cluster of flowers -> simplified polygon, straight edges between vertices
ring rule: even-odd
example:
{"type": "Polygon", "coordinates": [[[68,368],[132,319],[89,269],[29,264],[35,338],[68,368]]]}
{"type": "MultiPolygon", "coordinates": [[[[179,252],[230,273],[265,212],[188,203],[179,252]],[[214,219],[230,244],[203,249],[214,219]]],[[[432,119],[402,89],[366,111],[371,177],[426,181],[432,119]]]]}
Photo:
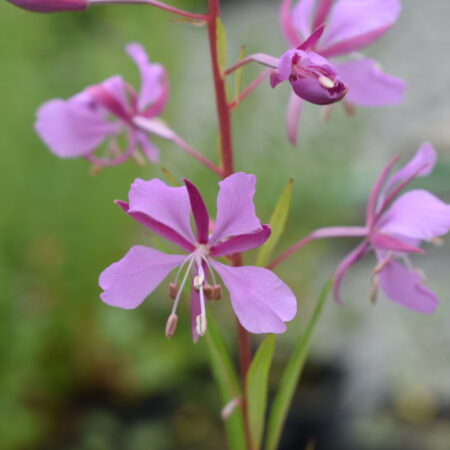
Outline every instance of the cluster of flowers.
{"type": "MultiPolygon", "coordinates": [[[[116,201],[124,212],[149,229],[179,246],[186,254],[169,255],[148,247],[135,246],[120,260],[104,270],[100,277],[101,299],[109,305],[129,309],[137,307],[175,268],[179,268],[169,286],[169,295],[175,300],[166,325],[166,336],[174,335],[178,320],[176,312],[182,293],[190,277],[192,327],[194,340],[205,334],[207,327],[205,308],[207,300],[218,300],[222,295],[221,279],[228,290],[233,308],[242,326],[252,333],[281,333],[297,313],[297,301],[291,289],[269,269],[250,266],[236,267],[219,262],[217,258],[225,257],[233,263],[237,254],[261,246],[271,235],[270,225],[261,225],[253,204],[256,176],[238,172],[221,180],[217,202],[217,219],[213,221],[197,188],[187,179],[181,187],[167,186],[161,179],[135,180],[129,193],[129,202],[116,201]],[[196,230],[191,229],[191,212],[196,230]]],[[[288,80],[292,88],[287,117],[288,138],[296,144],[298,124],[305,101],[327,107],[341,100],[347,105],[382,106],[401,102],[406,87],[403,81],[381,71],[377,61],[353,53],[379,39],[395,23],[400,12],[399,0],[299,0],[294,8],[289,0],[283,0],[281,10],[281,26],[291,48],[278,58],[262,53],[251,55],[226,71],[225,75],[252,61],[268,67],[271,87],[288,80]],[[349,56],[347,60],[331,63],[329,58],[349,56]]],[[[160,117],[168,100],[170,85],[163,65],[151,63],[142,45],[134,43],[127,46],[127,52],[137,65],[141,75],[141,87],[139,93],[118,75],[89,87],[67,100],[54,99],[41,106],[37,114],[36,131],[53,153],[62,158],[84,157],[98,167],[120,164],[132,157],[142,162],[144,157],[152,163],[158,163],[160,153],[148,136],[156,135],[174,143],[220,175],[221,170],[188,145],[160,117]],[[128,140],[127,149],[120,149],[118,138],[125,134],[128,140]],[[98,148],[106,141],[105,154],[98,156],[98,148]]],[[[424,144],[410,162],[389,177],[398,157],[394,158],[383,171],[373,187],[368,201],[366,224],[362,227],[335,227],[318,229],[269,266],[273,268],[307,241],[335,237],[358,237],[363,240],[342,262],[337,270],[334,283],[334,296],[341,303],[340,286],[347,270],[369,252],[374,251],[378,262],[373,272],[371,298],[375,299],[380,286],[390,299],[416,311],[430,314],[438,304],[437,295],[425,287],[423,278],[413,266],[408,255],[422,252],[421,241],[432,241],[450,231],[450,206],[423,189],[399,194],[414,178],[428,175],[435,165],[436,153],[430,144],[424,144]]],[[[40,12],[86,9],[90,3],[108,3],[108,0],[8,0],[21,7],[40,12]]]]}

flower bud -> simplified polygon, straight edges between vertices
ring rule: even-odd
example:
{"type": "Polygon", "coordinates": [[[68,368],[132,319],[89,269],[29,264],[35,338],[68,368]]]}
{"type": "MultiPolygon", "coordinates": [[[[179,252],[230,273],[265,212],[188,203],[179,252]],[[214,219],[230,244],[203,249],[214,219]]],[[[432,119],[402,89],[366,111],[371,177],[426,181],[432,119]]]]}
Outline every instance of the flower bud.
{"type": "Polygon", "coordinates": [[[53,12],[66,11],[73,11],[84,10],[88,8],[89,4],[88,0],[6,0],[17,6],[30,11],[45,13],[53,12]]]}
{"type": "Polygon", "coordinates": [[[348,91],[347,87],[340,78],[336,68],[326,59],[314,52],[297,49],[291,49],[280,58],[278,70],[272,73],[271,78],[272,88],[283,81],[289,80],[295,93],[301,98],[314,104],[323,105],[334,103],[342,99],[348,91]]]}

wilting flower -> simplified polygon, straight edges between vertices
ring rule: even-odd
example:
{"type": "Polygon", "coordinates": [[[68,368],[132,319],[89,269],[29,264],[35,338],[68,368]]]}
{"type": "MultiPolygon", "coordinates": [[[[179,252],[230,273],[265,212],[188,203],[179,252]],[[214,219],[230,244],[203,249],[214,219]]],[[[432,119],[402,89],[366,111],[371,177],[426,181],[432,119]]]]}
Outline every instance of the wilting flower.
{"type": "Polygon", "coordinates": [[[425,286],[423,276],[419,270],[414,267],[410,258],[410,254],[425,252],[420,247],[422,241],[435,241],[439,237],[448,233],[450,229],[450,205],[443,202],[426,190],[411,190],[398,197],[400,191],[417,177],[425,176],[430,174],[436,162],[436,152],[430,144],[424,143],[410,162],[389,177],[391,171],[398,158],[394,158],[385,168],[376,182],[369,197],[365,227],[335,227],[316,230],[307,239],[316,239],[334,237],[362,237],[363,241],[343,259],[337,270],[334,285],[334,294],[337,301],[341,303],[340,288],[344,276],[349,268],[360,260],[364,255],[373,250],[378,262],[373,272],[371,299],[375,301],[379,286],[391,300],[411,309],[424,313],[432,313],[439,301],[435,293],[425,286]]]}
{"type": "Polygon", "coordinates": [[[285,322],[291,320],[296,315],[296,299],[289,287],[268,269],[250,266],[234,267],[218,262],[215,258],[246,251],[262,245],[270,236],[270,226],[261,224],[255,213],[253,198],[255,192],[256,176],[244,173],[235,173],[219,183],[220,188],[217,200],[217,217],[213,231],[209,235],[210,223],[209,214],[200,193],[192,183],[186,180],[184,187],[170,187],[158,179],[147,181],[138,179],[132,185],[129,194],[129,203],[117,201],[120,207],[130,216],[154,232],[171,241],[188,253],[183,255],[170,255],[145,246],[133,246],[124,258],[108,267],[100,276],[99,283],[102,289],[101,300],[110,305],[131,310],[140,305],[174,268],[179,267],[173,282],[169,284],[169,292],[174,301],[166,328],[168,338],[174,334],[178,319],[176,313],[183,289],[191,276],[191,311],[194,340],[206,333],[205,299],[218,299],[221,295],[221,288],[215,273],[220,276],[228,290],[233,308],[242,326],[252,333],[280,333],[286,330],[285,322]],[[192,231],[190,222],[191,211],[196,227],[196,237],[192,231]]]}
{"type": "Polygon", "coordinates": [[[48,12],[71,11],[84,10],[88,8],[89,4],[88,0],[6,0],[24,9],[36,12],[48,13],[48,12]]]}
{"type": "Polygon", "coordinates": [[[35,127],[37,132],[53,153],[62,158],[84,157],[99,166],[118,164],[137,154],[139,147],[151,162],[158,162],[159,152],[156,146],[149,139],[148,134],[152,133],[171,140],[176,134],[156,118],[165,108],[169,92],[167,75],[162,65],[150,63],[144,48],[139,44],[133,43],[126,46],[127,52],[139,67],[141,78],[141,88],[139,93],[119,76],[114,76],[96,85],[91,86],[67,100],[57,99],[48,101],[39,108],[35,127]],[[94,152],[108,138],[109,142],[104,157],[95,157],[94,152]],[[118,139],[123,133],[127,136],[128,147],[124,152],[119,148],[118,139]]]}
{"type": "MultiPolygon", "coordinates": [[[[292,0],[283,0],[281,12],[281,23],[284,34],[290,44],[297,46],[315,30],[326,24],[325,32],[310,46],[312,51],[326,58],[331,58],[348,55],[365,47],[377,40],[392,27],[399,15],[401,8],[399,0],[299,0],[295,7],[291,9],[292,0]]],[[[356,54],[351,60],[334,62],[334,66],[340,79],[349,87],[345,101],[351,104],[373,107],[396,104],[402,101],[405,88],[404,82],[398,78],[383,73],[377,61],[356,54]]],[[[288,111],[288,136],[295,145],[297,137],[297,129],[303,105],[302,99],[292,95],[288,111]]]]}

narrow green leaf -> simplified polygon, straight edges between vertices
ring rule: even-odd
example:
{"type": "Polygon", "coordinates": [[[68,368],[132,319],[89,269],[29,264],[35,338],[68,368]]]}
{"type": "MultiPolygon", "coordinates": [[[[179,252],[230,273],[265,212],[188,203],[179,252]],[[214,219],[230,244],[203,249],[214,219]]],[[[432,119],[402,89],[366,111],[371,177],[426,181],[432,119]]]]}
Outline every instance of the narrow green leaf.
{"type": "Polygon", "coordinates": [[[220,18],[217,18],[216,24],[217,36],[217,40],[218,62],[220,71],[223,75],[226,69],[227,59],[227,42],[226,31],[223,23],[220,18]]]}
{"type": "Polygon", "coordinates": [[[332,280],[329,280],[323,287],[312,315],[308,323],[304,334],[294,350],[281,379],[280,386],[274,400],[269,420],[266,450],[276,450],[278,447],[282,431],[292,399],[299,381],[310,347],[312,339],[312,335],[332,286],[332,280]]]}
{"type": "Polygon", "coordinates": [[[175,187],[181,186],[180,185],[178,181],[171,171],[167,168],[166,167],[162,167],[161,169],[166,178],[170,184],[171,185],[175,187]]]}
{"type": "MultiPolygon", "coordinates": [[[[241,393],[238,378],[225,344],[213,319],[210,313],[208,315],[208,330],[206,334],[206,339],[209,355],[210,364],[215,378],[220,390],[224,406],[236,399],[241,399],[241,393]]],[[[247,450],[244,423],[241,407],[237,406],[233,410],[229,416],[224,419],[230,450],[247,450]]]]}
{"type": "Polygon", "coordinates": [[[276,205],[270,220],[270,224],[272,229],[272,233],[270,238],[260,249],[258,253],[256,265],[261,266],[267,265],[272,252],[279,240],[281,236],[285,226],[289,211],[291,200],[293,184],[293,180],[290,180],[284,189],[276,205]]]}
{"type": "MultiPolygon", "coordinates": [[[[241,67],[235,71],[234,86],[234,95],[235,101],[238,101],[241,91],[242,79],[243,71],[243,67],[241,67]]],[[[245,46],[241,46],[240,52],[239,56],[238,61],[243,60],[246,54],[246,48],[245,46]]]]}
{"type": "Polygon", "coordinates": [[[247,374],[247,393],[248,411],[250,431],[252,439],[253,448],[260,449],[264,428],[264,422],[266,411],[268,384],[268,377],[275,347],[276,339],[276,335],[268,335],[263,341],[259,347],[257,352],[252,362],[247,374]]]}

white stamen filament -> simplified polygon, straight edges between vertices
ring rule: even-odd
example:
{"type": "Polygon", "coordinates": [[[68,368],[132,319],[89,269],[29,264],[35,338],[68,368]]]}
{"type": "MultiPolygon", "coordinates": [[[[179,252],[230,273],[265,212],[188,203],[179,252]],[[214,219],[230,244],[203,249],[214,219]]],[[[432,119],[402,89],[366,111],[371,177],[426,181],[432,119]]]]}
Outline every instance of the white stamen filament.
{"type": "Polygon", "coordinates": [[[174,301],[171,313],[172,315],[175,314],[178,306],[182,291],[183,291],[185,285],[192,266],[195,259],[195,255],[190,255],[190,259],[189,264],[186,270],[185,274],[181,283],[178,290],[177,295],[174,301]]]}
{"type": "Polygon", "coordinates": [[[202,258],[203,260],[206,264],[209,270],[209,275],[210,273],[212,278],[213,284],[213,285],[217,285],[218,284],[216,279],[215,272],[212,266],[208,260],[208,258],[203,255],[202,254],[202,258]]]}
{"type": "Polygon", "coordinates": [[[201,282],[198,287],[200,300],[200,315],[197,316],[196,321],[196,325],[197,332],[200,336],[204,336],[206,332],[207,326],[204,291],[203,283],[205,279],[205,276],[203,268],[203,260],[200,254],[196,259],[198,274],[194,279],[194,284],[196,279],[201,282]]]}
{"type": "Polygon", "coordinates": [[[334,88],[335,86],[335,82],[329,78],[323,75],[320,75],[318,79],[319,83],[324,87],[328,89],[334,88]]]}

